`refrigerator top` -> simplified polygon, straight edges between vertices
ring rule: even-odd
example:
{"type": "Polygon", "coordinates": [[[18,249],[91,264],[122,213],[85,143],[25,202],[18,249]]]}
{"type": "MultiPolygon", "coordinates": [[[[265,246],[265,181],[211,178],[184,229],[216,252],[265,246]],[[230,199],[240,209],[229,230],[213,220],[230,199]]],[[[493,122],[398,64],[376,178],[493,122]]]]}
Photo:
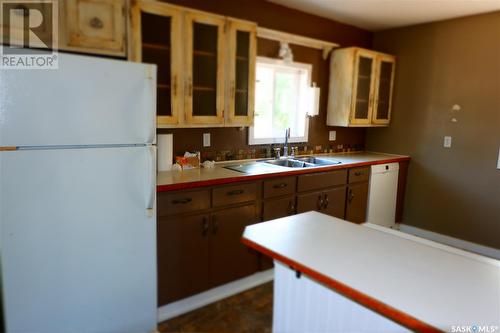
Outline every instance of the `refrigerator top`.
{"type": "Polygon", "coordinates": [[[156,66],[131,62],[86,56],[59,53],[59,69],[43,70],[1,70],[0,81],[0,147],[37,147],[58,146],[155,144],[156,132],[156,66]]]}

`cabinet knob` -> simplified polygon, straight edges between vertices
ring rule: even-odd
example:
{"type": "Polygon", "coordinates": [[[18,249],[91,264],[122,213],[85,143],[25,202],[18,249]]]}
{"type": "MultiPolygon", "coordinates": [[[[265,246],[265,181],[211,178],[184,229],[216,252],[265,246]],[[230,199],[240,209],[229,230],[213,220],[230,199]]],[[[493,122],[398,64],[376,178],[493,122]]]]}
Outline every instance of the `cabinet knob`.
{"type": "Polygon", "coordinates": [[[326,209],[328,207],[329,203],[329,199],[327,194],[325,194],[324,197],[324,207],[322,207],[326,209]]]}
{"type": "Polygon", "coordinates": [[[244,190],[239,189],[241,190],[236,190],[228,191],[226,194],[229,196],[239,195],[244,193],[244,190]]]}
{"type": "Polygon", "coordinates": [[[278,183],[280,184],[275,184],[273,187],[276,189],[281,189],[287,187],[287,183],[278,183]]]}
{"type": "Polygon", "coordinates": [[[208,234],[209,226],[208,219],[205,217],[203,217],[202,222],[202,235],[205,236],[208,234]]]}
{"type": "Polygon", "coordinates": [[[93,17],[90,21],[90,26],[93,28],[98,29],[102,29],[104,25],[103,21],[97,17],[93,17]]]}
{"type": "Polygon", "coordinates": [[[353,200],[355,196],[352,190],[353,189],[350,189],[348,195],[348,199],[349,203],[353,201],[351,200],[353,200]]]}
{"type": "Polygon", "coordinates": [[[320,194],[318,198],[318,210],[321,210],[323,207],[324,203],[323,196],[320,194]]]}
{"type": "Polygon", "coordinates": [[[192,200],[192,198],[184,198],[182,199],[178,199],[172,200],[172,204],[176,205],[179,204],[186,204],[191,202],[192,200]]]}

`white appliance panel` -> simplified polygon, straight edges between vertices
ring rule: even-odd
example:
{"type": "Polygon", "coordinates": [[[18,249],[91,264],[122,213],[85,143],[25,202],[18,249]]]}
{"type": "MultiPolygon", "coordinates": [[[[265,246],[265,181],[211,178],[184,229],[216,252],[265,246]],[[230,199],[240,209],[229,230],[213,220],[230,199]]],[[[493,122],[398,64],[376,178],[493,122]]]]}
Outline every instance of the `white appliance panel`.
{"type": "Polygon", "coordinates": [[[40,333],[93,332],[152,332],[156,327],[157,302],[156,295],[156,263],[155,162],[156,147],[152,146],[107,148],[34,150],[0,152],[0,237],[4,303],[7,332],[26,332],[35,330],[40,333]]]}
{"type": "Polygon", "coordinates": [[[104,145],[113,144],[131,144],[154,143],[156,126],[156,66],[123,61],[59,53],[59,70],[3,70],[0,76],[0,146],[104,145]]]}
{"type": "Polygon", "coordinates": [[[398,185],[399,163],[390,163],[388,164],[372,165],[371,171],[368,206],[367,222],[389,227],[394,226],[396,221],[396,214],[397,192],[398,185]]]}

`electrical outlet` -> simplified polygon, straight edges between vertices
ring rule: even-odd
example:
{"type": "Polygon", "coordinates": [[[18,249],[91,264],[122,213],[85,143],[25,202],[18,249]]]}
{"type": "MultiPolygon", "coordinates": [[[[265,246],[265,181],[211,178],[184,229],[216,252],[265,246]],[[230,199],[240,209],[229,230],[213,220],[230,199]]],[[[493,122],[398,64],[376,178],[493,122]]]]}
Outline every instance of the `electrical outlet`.
{"type": "Polygon", "coordinates": [[[204,133],[203,136],[203,147],[210,147],[211,145],[211,134],[209,133],[204,133]]]}
{"type": "Polygon", "coordinates": [[[444,139],[444,144],[443,144],[445,148],[451,148],[452,142],[452,137],[450,136],[445,136],[444,139]]]}
{"type": "Polygon", "coordinates": [[[329,131],[329,141],[335,141],[336,139],[336,131],[329,131]]]}

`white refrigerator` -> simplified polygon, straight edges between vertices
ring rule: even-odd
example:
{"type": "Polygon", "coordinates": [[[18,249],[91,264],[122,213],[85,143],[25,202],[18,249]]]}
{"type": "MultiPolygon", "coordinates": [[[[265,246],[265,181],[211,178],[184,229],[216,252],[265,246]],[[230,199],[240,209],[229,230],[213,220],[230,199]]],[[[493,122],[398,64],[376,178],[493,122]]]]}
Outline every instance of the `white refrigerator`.
{"type": "Polygon", "coordinates": [[[156,67],[151,65],[59,53],[59,70],[0,70],[0,262],[3,320],[7,332],[65,333],[72,332],[150,332],[156,330],[157,316],[156,244],[156,152],[155,147],[156,67]]]}

